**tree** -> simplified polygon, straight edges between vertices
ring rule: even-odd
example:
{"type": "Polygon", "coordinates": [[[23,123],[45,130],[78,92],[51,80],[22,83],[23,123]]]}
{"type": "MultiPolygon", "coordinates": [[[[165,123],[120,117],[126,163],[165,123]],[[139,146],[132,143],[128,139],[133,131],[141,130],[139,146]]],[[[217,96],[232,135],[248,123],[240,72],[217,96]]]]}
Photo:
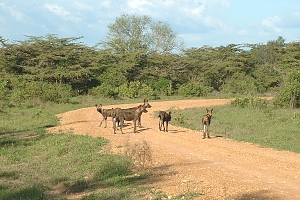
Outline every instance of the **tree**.
{"type": "Polygon", "coordinates": [[[161,53],[165,53],[184,48],[183,45],[176,33],[175,34],[167,23],[157,22],[153,21],[149,16],[142,15],[144,16],[123,14],[121,17],[117,17],[115,22],[109,25],[108,28],[107,42],[103,42],[105,48],[110,48],[113,52],[117,53],[132,52],[141,51],[141,53],[148,53],[152,52],[161,53]]]}

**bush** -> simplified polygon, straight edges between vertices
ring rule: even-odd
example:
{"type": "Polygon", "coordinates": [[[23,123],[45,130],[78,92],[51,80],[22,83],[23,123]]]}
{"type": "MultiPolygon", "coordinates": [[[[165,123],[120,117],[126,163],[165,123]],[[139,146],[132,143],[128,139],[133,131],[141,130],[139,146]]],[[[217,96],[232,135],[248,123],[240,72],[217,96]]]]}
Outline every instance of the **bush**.
{"type": "Polygon", "coordinates": [[[164,78],[160,77],[159,79],[154,86],[156,91],[162,95],[170,95],[169,92],[170,94],[169,88],[170,80],[168,80],[164,78]]]}
{"type": "Polygon", "coordinates": [[[24,100],[40,99],[41,100],[45,101],[49,101],[57,103],[67,103],[72,95],[72,89],[70,85],[64,84],[53,84],[49,83],[32,81],[33,82],[27,82],[23,81],[15,88],[14,89],[10,98],[11,101],[15,101],[20,102],[24,100]]]}
{"type": "Polygon", "coordinates": [[[130,82],[129,85],[125,84],[121,85],[119,89],[119,96],[122,97],[132,98],[131,99],[142,97],[143,98],[148,98],[154,95],[154,92],[152,88],[146,84],[142,84],[138,81],[133,81],[135,82],[130,82]]]}
{"type": "Polygon", "coordinates": [[[117,96],[117,92],[114,90],[116,90],[115,87],[111,86],[112,85],[103,84],[99,86],[91,89],[89,92],[91,95],[98,95],[102,97],[109,98],[115,98],[117,96]]]}
{"type": "Polygon", "coordinates": [[[225,92],[227,93],[247,95],[249,94],[253,94],[257,93],[257,89],[255,85],[255,81],[254,78],[251,77],[241,73],[235,73],[231,78],[226,81],[225,85],[223,85],[221,89],[225,92]]]}
{"type": "Polygon", "coordinates": [[[211,88],[204,86],[203,86],[198,83],[190,83],[180,86],[178,90],[178,94],[184,96],[190,96],[195,97],[206,96],[211,92],[211,88]]]}
{"type": "Polygon", "coordinates": [[[300,106],[300,72],[291,72],[285,81],[285,83],[282,87],[278,94],[277,94],[275,98],[274,105],[277,107],[286,108],[290,107],[291,108],[299,108],[300,106]]]}
{"type": "Polygon", "coordinates": [[[231,105],[234,107],[247,108],[265,108],[267,107],[267,103],[266,100],[258,98],[257,99],[250,97],[252,98],[242,98],[244,99],[237,98],[233,101],[231,101],[231,105]]]}

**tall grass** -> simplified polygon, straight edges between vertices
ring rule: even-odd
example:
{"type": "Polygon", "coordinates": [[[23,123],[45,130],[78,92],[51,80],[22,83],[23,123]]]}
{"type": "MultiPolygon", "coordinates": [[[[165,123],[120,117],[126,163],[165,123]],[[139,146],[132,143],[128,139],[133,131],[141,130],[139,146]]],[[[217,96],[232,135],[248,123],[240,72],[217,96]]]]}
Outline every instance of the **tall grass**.
{"type": "MultiPolygon", "coordinates": [[[[300,153],[300,136],[299,132],[300,120],[300,109],[277,109],[269,105],[261,107],[252,107],[248,106],[242,107],[235,107],[231,105],[225,105],[214,107],[212,122],[209,130],[212,132],[213,136],[230,138],[239,141],[244,141],[258,144],[264,147],[269,147],[281,150],[287,150],[300,153]]],[[[173,116],[172,124],[196,130],[202,130],[201,118],[206,113],[205,108],[189,108],[182,110],[172,110],[173,116]]]]}

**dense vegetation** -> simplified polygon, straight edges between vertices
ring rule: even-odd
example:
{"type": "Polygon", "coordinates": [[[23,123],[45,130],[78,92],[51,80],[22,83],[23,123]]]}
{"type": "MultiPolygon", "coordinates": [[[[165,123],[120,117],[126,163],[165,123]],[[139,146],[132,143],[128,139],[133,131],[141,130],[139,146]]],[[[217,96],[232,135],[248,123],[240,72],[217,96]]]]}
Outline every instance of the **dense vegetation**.
{"type": "MultiPolygon", "coordinates": [[[[185,97],[201,97],[210,95],[227,96],[252,96],[269,94],[276,97],[271,105],[261,101],[247,101],[252,98],[236,99],[232,104],[233,108],[229,106],[215,108],[212,130],[216,135],[246,141],[258,143],[266,146],[300,152],[297,135],[300,112],[295,109],[300,107],[300,42],[285,43],[284,39],[280,37],[265,44],[230,44],[226,46],[214,47],[207,46],[185,49],[181,40],[165,22],[155,22],[147,16],[123,15],[110,25],[107,40],[90,47],[80,42],[80,38],[61,38],[51,34],[44,36],[29,36],[23,41],[9,41],[0,36],[0,180],[0,199],[63,199],[67,193],[88,192],[87,199],[142,199],[149,194],[157,199],[166,198],[165,194],[136,184],[137,180],[147,178],[147,174],[133,175],[132,167],[133,161],[124,157],[99,152],[107,142],[101,138],[95,139],[87,136],[65,135],[46,135],[46,128],[57,125],[56,114],[75,109],[90,106],[100,101],[99,96],[106,97],[100,100],[104,104],[114,104],[115,100],[131,102],[138,98],[156,99],[162,97],[180,98],[185,97]],[[57,194],[50,193],[58,183],[63,183],[64,190],[57,194]],[[94,190],[101,187],[101,191],[94,190]]],[[[198,121],[192,122],[187,112],[202,116],[203,110],[193,109],[184,111],[174,110],[174,123],[194,129],[200,129],[198,121]]],[[[185,196],[195,197],[200,194],[185,194],[185,196]]]]}
{"type": "Polygon", "coordinates": [[[185,49],[181,40],[165,22],[155,22],[147,16],[123,15],[110,25],[106,41],[101,42],[93,47],[86,46],[80,42],[80,38],[59,38],[55,35],[38,36],[27,36],[27,40],[10,42],[0,36],[0,71],[1,75],[0,84],[0,99],[18,102],[24,99],[37,99],[56,102],[68,102],[69,98],[73,96],[87,94],[118,98],[136,98],[141,97],[156,98],[162,95],[205,96],[213,92],[228,95],[244,95],[267,94],[276,95],[275,104],[280,107],[300,107],[300,74],[299,70],[300,58],[300,42],[285,43],[284,39],[280,37],[265,44],[230,44],[226,46],[213,47],[207,46],[185,49]]]}

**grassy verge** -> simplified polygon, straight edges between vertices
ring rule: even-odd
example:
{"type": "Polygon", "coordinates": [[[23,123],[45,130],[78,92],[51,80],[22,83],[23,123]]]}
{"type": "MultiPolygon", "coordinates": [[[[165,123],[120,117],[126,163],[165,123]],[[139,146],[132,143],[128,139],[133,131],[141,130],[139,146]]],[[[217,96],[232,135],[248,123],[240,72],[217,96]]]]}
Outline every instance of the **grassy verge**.
{"type": "Polygon", "coordinates": [[[109,142],[101,138],[94,138],[87,136],[83,136],[67,134],[46,134],[46,128],[57,125],[58,120],[55,116],[56,114],[84,107],[93,106],[97,103],[107,104],[132,103],[139,102],[139,100],[131,101],[115,101],[103,99],[96,99],[91,97],[81,98],[74,99],[72,104],[56,104],[37,102],[29,102],[16,105],[5,102],[0,103],[0,187],[0,199],[6,200],[15,199],[67,199],[68,195],[81,194],[81,199],[143,199],[146,195],[150,195],[155,198],[166,195],[153,193],[151,188],[147,188],[142,185],[136,184],[138,180],[147,178],[147,173],[137,173],[132,171],[133,163],[127,156],[113,155],[100,151],[109,142]]]}
{"type": "MultiPolygon", "coordinates": [[[[213,134],[213,136],[230,138],[236,140],[249,142],[258,144],[264,147],[269,147],[281,150],[287,150],[300,153],[300,136],[299,132],[300,118],[300,109],[277,109],[273,108],[269,105],[262,108],[244,107],[234,107],[231,105],[220,106],[214,107],[214,110],[210,130],[213,134]]],[[[204,108],[188,108],[190,109],[178,110],[172,110],[173,115],[171,123],[175,125],[197,130],[202,130],[201,118],[206,112],[204,108]],[[192,116],[198,116],[196,117],[190,117],[192,116]]]]}

